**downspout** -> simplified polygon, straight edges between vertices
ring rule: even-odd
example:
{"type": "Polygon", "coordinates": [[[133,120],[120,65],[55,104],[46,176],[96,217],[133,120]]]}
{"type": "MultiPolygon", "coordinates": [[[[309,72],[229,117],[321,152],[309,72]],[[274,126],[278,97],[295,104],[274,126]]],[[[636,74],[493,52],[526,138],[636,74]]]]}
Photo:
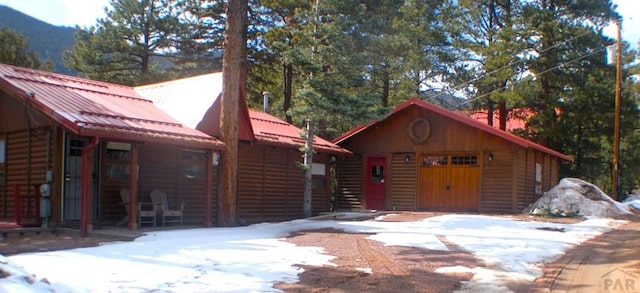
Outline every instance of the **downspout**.
{"type": "Polygon", "coordinates": [[[95,149],[99,143],[99,137],[94,137],[88,145],[82,150],[82,182],[81,205],[81,212],[80,227],[81,237],[88,237],[89,223],[91,219],[91,214],[92,205],[91,207],[92,197],[92,175],[93,165],[88,164],[93,161],[93,155],[95,149]]]}

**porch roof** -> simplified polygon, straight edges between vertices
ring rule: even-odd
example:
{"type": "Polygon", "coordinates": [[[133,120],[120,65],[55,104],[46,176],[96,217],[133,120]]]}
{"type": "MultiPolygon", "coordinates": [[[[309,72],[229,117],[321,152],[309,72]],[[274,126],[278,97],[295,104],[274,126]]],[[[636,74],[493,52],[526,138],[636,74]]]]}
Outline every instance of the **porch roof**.
{"type": "Polygon", "coordinates": [[[80,135],[128,141],[153,142],[213,149],[223,149],[224,143],[198,130],[186,127],[146,99],[137,94],[131,87],[96,81],[70,76],[0,64],[0,88],[11,96],[23,100],[30,106],[38,110],[72,132],[80,135]]]}
{"type": "Polygon", "coordinates": [[[393,109],[391,113],[385,118],[373,120],[367,124],[361,125],[347,132],[333,141],[334,143],[339,144],[375,125],[382,122],[389,117],[395,115],[405,109],[412,107],[420,107],[475,128],[493,135],[497,136],[524,148],[531,148],[549,154],[567,161],[573,161],[572,157],[536,143],[530,141],[526,139],[496,128],[477,120],[438,106],[432,104],[416,98],[409,100],[393,109]]]}

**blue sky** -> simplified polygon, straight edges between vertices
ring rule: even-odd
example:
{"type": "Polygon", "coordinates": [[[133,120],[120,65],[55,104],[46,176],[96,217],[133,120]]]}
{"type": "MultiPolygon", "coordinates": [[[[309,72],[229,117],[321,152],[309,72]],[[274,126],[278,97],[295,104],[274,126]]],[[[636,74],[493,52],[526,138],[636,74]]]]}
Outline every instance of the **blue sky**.
{"type": "MultiPolygon", "coordinates": [[[[78,25],[83,26],[90,26],[94,24],[96,19],[104,16],[104,7],[109,4],[109,0],[0,0],[0,4],[8,6],[27,14],[54,25],[58,25],[73,26],[78,25]]],[[[618,5],[618,10],[623,16],[623,29],[622,34],[625,41],[629,42],[632,46],[637,47],[640,39],[640,15],[634,16],[640,9],[640,1],[636,0],[613,0],[614,3],[618,5]]],[[[606,34],[614,38],[617,30],[613,25],[604,30],[606,34]]]]}

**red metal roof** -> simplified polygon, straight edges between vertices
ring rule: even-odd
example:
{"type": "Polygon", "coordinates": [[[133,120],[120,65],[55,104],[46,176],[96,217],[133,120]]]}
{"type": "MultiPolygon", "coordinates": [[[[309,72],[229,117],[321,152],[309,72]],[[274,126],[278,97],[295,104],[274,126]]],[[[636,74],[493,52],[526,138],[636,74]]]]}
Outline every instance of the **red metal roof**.
{"type": "Polygon", "coordinates": [[[158,108],[149,100],[142,98],[130,87],[113,84],[58,74],[0,64],[0,88],[14,97],[21,99],[73,132],[80,135],[132,141],[160,142],[170,144],[194,146],[207,148],[220,149],[224,147],[224,143],[200,131],[186,127],[158,108]]]}
{"type": "MultiPolygon", "coordinates": [[[[510,111],[507,117],[506,127],[506,131],[512,131],[526,128],[526,119],[534,114],[532,111],[526,111],[524,110],[517,113],[517,115],[512,111],[510,111]],[[519,115],[522,114],[523,116],[519,115]]],[[[488,114],[488,110],[484,109],[480,110],[476,110],[472,112],[465,114],[474,119],[487,124],[488,114]]],[[[498,111],[494,109],[493,120],[493,127],[499,128],[500,122],[498,111]]]]}
{"type": "MultiPolygon", "coordinates": [[[[216,73],[191,77],[173,81],[148,85],[136,88],[138,92],[148,98],[155,100],[165,100],[158,106],[164,109],[166,107],[175,107],[175,101],[180,102],[182,107],[187,109],[196,106],[194,99],[183,96],[198,93],[198,105],[207,102],[211,105],[195,128],[215,137],[221,137],[220,120],[222,78],[216,73]]],[[[306,141],[300,137],[301,129],[267,113],[249,109],[244,99],[240,99],[238,122],[238,135],[240,140],[294,148],[299,148],[305,145],[306,141]]],[[[314,147],[321,152],[340,154],[350,154],[349,151],[315,135],[314,140],[314,147]]],[[[169,112],[175,109],[165,109],[169,112]]]]}
{"type": "MultiPolygon", "coordinates": [[[[261,111],[248,109],[244,100],[241,100],[241,107],[238,124],[239,138],[245,141],[258,142],[264,144],[296,148],[304,147],[306,140],[300,137],[303,130],[276,117],[261,111]]],[[[221,135],[220,128],[220,98],[218,98],[205,114],[203,119],[196,128],[208,134],[219,137],[221,135]]],[[[337,154],[350,154],[349,151],[335,144],[317,136],[314,136],[314,146],[318,151],[337,154]]]]}
{"type": "MultiPolygon", "coordinates": [[[[306,140],[301,137],[302,130],[299,128],[265,112],[249,109],[249,115],[256,140],[266,144],[280,145],[297,147],[301,147],[306,144],[306,140]]],[[[343,154],[350,154],[350,152],[343,148],[337,145],[315,135],[313,143],[315,149],[318,150],[330,153],[343,154]]]]}
{"type": "Polygon", "coordinates": [[[411,99],[406,102],[396,107],[386,118],[375,120],[365,125],[362,125],[355,128],[334,140],[334,143],[339,144],[363,131],[368,128],[382,122],[387,118],[397,113],[410,107],[420,107],[439,114],[454,120],[465,124],[491,134],[497,136],[524,148],[532,148],[568,161],[573,161],[572,157],[535,143],[523,138],[490,126],[487,124],[474,119],[441,107],[429,103],[418,99],[411,99]]]}

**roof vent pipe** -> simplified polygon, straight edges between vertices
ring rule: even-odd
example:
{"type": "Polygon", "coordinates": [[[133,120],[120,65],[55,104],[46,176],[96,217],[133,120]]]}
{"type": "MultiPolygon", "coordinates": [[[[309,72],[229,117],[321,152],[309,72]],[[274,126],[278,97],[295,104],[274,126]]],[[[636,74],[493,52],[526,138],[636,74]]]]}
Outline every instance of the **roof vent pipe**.
{"type": "Polygon", "coordinates": [[[265,113],[269,113],[269,101],[270,93],[265,91],[264,93],[263,91],[263,110],[265,113]]]}

